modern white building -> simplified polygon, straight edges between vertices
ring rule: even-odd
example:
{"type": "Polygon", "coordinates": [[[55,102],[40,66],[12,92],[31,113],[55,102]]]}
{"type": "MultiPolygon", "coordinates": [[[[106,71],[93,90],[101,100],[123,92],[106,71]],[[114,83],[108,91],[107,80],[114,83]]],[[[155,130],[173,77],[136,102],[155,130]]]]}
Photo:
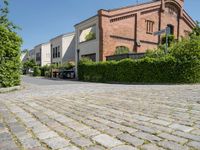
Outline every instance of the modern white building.
{"type": "Polygon", "coordinates": [[[75,25],[76,39],[76,49],[75,54],[76,64],[81,58],[86,57],[87,57],[94,61],[99,61],[99,20],[98,16],[94,16],[80,23],[75,25]],[[76,60],[79,59],[78,61],[76,60]]]}
{"type": "Polygon", "coordinates": [[[49,42],[41,44],[40,44],[34,47],[35,57],[36,64],[41,66],[50,65],[51,63],[51,47],[49,42]]]}
{"type": "MultiPolygon", "coordinates": [[[[35,60],[37,65],[42,66],[53,64],[62,64],[65,62],[75,62],[75,34],[74,32],[70,32],[72,33],[63,34],[52,39],[49,42],[40,44],[34,47],[34,49],[30,50],[27,57],[30,61],[30,59],[34,59],[35,60]]],[[[21,54],[21,59],[23,59],[25,58],[25,54],[21,54]]]]}
{"type": "Polygon", "coordinates": [[[73,32],[71,33],[63,34],[54,38],[50,40],[51,46],[51,63],[54,64],[63,64],[65,62],[70,62],[75,61],[75,33],[73,32]]]}

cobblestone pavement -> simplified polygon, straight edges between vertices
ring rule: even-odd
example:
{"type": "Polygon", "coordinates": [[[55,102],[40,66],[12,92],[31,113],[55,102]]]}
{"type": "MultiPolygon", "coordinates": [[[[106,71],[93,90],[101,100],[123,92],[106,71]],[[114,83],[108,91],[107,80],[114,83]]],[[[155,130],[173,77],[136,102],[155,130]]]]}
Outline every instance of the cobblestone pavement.
{"type": "Polygon", "coordinates": [[[120,85],[102,84],[88,83],[74,84],[65,82],[67,84],[57,85],[39,85],[28,83],[24,83],[26,88],[20,91],[4,94],[0,94],[0,150],[43,150],[47,149],[64,150],[122,150],[200,150],[200,85],[120,85]]]}

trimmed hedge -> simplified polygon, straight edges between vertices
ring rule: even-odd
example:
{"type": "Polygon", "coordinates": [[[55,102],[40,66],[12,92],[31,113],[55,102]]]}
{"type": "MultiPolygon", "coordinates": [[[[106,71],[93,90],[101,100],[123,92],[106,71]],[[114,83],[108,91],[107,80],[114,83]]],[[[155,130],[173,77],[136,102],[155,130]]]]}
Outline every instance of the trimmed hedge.
{"type": "Polygon", "coordinates": [[[200,60],[184,61],[186,62],[179,61],[171,56],[167,56],[159,58],[146,58],[137,60],[127,59],[118,62],[114,61],[102,62],[97,63],[89,61],[81,61],[78,66],[78,74],[79,80],[87,81],[100,82],[111,82],[134,83],[195,83],[200,82],[200,60]]]}
{"type": "Polygon", "coordinates": [[[21,65],[20,56],[20,48],[22,43],[22,39],[14,32],[10,31],[4,27],[2,26],[0,26],[0,87],[7,87],[16,86],[20,84],[21,65]]]}

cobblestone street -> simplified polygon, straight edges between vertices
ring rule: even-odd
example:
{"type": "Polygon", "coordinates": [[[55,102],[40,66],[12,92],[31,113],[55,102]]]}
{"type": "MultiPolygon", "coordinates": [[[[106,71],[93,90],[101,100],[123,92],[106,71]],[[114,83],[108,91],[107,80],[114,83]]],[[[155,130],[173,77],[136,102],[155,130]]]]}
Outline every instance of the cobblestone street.
{"type": "Polygon", "coordinates": [[[50,81],[43,79],[24,77],[24,84],[25,88],[22,90],[4,94],[0,94],[0,150],[43,150],[47,149],[64,150],[143,150],[200,150],[200,85],[134,85],[112,84],[84,83],[72,81],[50,81]],[[48,85],[49,81],[54,84],[48,85]],[[30,79],[33,81],[26,82],[30,79]]]}

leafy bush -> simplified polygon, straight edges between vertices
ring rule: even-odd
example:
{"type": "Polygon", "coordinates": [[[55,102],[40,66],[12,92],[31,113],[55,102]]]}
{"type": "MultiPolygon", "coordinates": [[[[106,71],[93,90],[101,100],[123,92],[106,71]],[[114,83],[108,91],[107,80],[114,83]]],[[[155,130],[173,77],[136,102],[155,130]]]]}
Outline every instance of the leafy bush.
{"type": "MultiPolygon", "coordinates": [[[[168,35],[168,46],[172,45],[170,44],[173,43],[175,38],[174,35],[168,35]]],[[[161,42],[163,45],[166,44],[166,35],[162,36],[161,42]]]]}
{"type": "Polygon", "coordinates": [[[45,71],[45,77],[50,77],[50,72],[49,71],[45,71]]]}
{"type": "Polygon", "coordinates": [[[5,27],[0,25],[0,87],[8,87],[15,86],[20,84],[21,65],[20,56],[20,48],[22,43],[22,39],[14,32],[10,31],[5,27]]]}
{"type": "Polygon", "coordinates": [[[37,66],[34,67],[33,76],[41,76],[41,71],[39,67],[37,66]]]}
{"type": "Polygon", "coordinates": [[[50,66],[48,65],[44,65],[46,66],[40,67],[41,72],[41,76],[45,76],[45,72],[50,70],[50,66]]]}
{"type": "Polygon", "coordinates": [[[26,70],[33,69],[35,65],[36,66],[37,65],[34,59],[30,59],[32,60],[29,60],[23,63],[23,69],[26,70]]]}
{"type": "Polygon", "coordinates": [[[58,65],[58,69],[66,70],[73,69],[71,68],[75,67],[75,63],[73,62],[66,62],[64,63],[59,66],[58,65]]]}
{"type": "Polygon", "coordinates": [[[129,52],[129,48],[124,46],[120,46],[116,48],[115,55],[122,54],[130,53],[129,52]]]}
{"type": "Polygon", "coordinates": [[[170,48],[169,50],[169,54],[176,58],[177,60],[181,61],[185,61],[200,60],[200,36],[192,36],[189,38],[182,39],[182,41],[181,42],[173,43],[170,48]]]}
{"type": "Polygon", "coordinates": [[[200,36],[200,22],[198,20],[196,23],[196,26],[193,30],[189,35],[192,36],[200,36]]]}
{"type": "Polygon", "coordinates": [[[127,59],[118,62],[114,61],[102,62],[97,63],[86,61],[87,62],[80,61],[78,68],[78,75],[79,79],[84,81],[105,82],[115,82],[138,83],[191,83],[200,82],[200,61],[194,60],[196,61],[184,62],[178,61],[173,57],[169,55],[159,58],[145,58],[137,60],[127,59]]]}
{"type": "Polygon", "coordinates": [[[88,41],[96,39],[96,34],[93,32],[89,32],[85,37],[85,41],[88,41]]]}

